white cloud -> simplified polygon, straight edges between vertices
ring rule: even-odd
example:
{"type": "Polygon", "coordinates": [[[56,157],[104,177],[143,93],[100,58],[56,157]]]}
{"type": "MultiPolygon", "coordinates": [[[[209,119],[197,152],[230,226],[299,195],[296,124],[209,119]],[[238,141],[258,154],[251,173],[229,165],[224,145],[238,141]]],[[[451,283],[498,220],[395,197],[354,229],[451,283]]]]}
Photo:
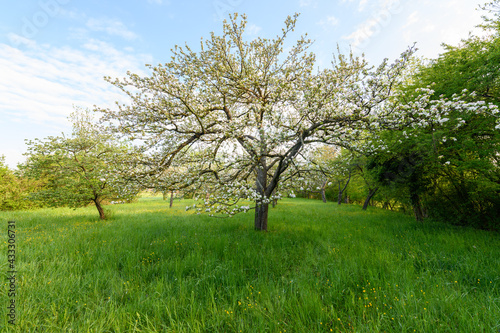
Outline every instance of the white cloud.
{"type": "Polygon", "coordinates": [[[22,153],[23,152],[18,149],[6,148],[0,152],[0,156],[3,155],[5,156],[5,161],[8,167],[12,169],[14,169],[17,164],[25,160],[24,155],[23,157],[22,153]]]}
{"type": "Polygon", "coordinates": [[[8,40],[10,41],[11,45],[18,46],[23,45],[28,47],[33,48],[36,46],[36,42],[33,40],[13,33],[9,33],[7,36],[8,40]]]}
{"type": "Polygon", "coordinates": [[[299,6],[302,7],[311,7],[316,8],[317,6],[317,1],[311,0],[299,0],[299,6]]]}
{"type": "Polygon", "coordinates": [[[319,24],[324,27],[322,28],[328,29],[339,25],[339,20],[334,16],[328,16],[326,19],[322,20],[319,21],[319,24]]]}
{"type": "Polygon", "coordinates": [[[81,20],[85,18],[86,16],[83,12],[74,10],[68,10],[64,8],[61,8],[59,12],[59,15],[66,18],[74,21],[77,20],[81,20]]]}
{"type": "MultiPolygon", "coordinates": [[[[103,80],[103,76],[124,77],[128,70],[141,75],[146,74],[144,64],[153,62],[150,56],[118,50],[111,45],[98,40],[88,40],[83,49],[42,45],[32,42],[23,44],[23,49],[0,43],[0,121],[0,154],[5,154],[10,167],[21,161],[21,153],[24,149],[24,138],[41,138],[51,135],[59,135],[61,131],[69,131],[67,117],[73,110],[73,106],[78,106],[91,108],[95,105],[103,107],[113,107],[115,101],[127,102],[125,95],[112,85],[103,80]]],[[[23,37],[11,35],[10,40],[18,40],[23,37]]]]}
{"type": "Polygon", "coordinates": [[[406,24],[403,27],[403,29],[406,29],[412,26],[413,26],[421,21],[420,17],[420,13],[418,11],[414,11],[408,16],[406,24]]]}
{"type": "Polygon", "coordinates": [[[360,11],[364,11],[364,10],[366,7],[368,1],[366,0],[360,0],[359,4],[358,5],[358,10],[360,11]]]}
{"type": "Polygon", "coordinates": [[[374,35],[379,33],[381,29],[379,23],[376,19],[371,18],[362,23],[356,30],[349,35],[341,37],[344,39],[349,41],[353,50],[357,52],[368,44],[369,41],[374,35]]]}
{"type": "Polygon", "coordinates": [[[249,24],[246,28],[246,29],[245,33],[250,36],[254,36],[258,35],[258,34],[262,29],[263,28],[254,24],[249,24]]]}
{"type": "MultiPolygon", "coordinates": [[[[354,52],[358,52],[362,49],[366,47],[371,39],[383,31],[393,20],[394,16],[401,14],[402,8],[399,0],[379,0],[375,6],[371,8],[371,16],[358,25],[355,31],[348,35],[343,36],[342,39],[349,41],[354,52]]],[[[366,0],[359,0],[358,7],[358,11],[363,11],[368,3],[366,0]]],[[[354,0],[343,0],[351,2],[354,0]]]]}
{"type": "Polygon", "coordinates": [[[436,27],[434,24],[430,23],[426,25],[425,25],[423,29],[424,32],[429,33],[435,31],[436,27]]]}
{"type": "Polygon", "coordinates": [[[114,36],[118,36],[128,40],[133,40],[138,38],[137,34],[129,30],[122,22],[118,20],[105,18],[101,19],[96,19],[92,18],[87,21],[86,26],[90,29],[94,31],[102,31],[110,35],[114,36]]]}
{"type": "Polygon", "coordinates": [[[444,51],[441,45],[443,43],[457,45],[461,39],[467,38],[470,31],[476,34],[483,34],[475,26],[481,22],[481,12],[474,9],[478,6],[473,1],[462,0],[458,1],[428,2],[423,6],[409,5],[408,12],[410,13],[405,20],[406,22],[402,29],[402,36],[404,41],[409,44],[416,42],[419,49],[418,53],[430,58],[434,58],[444,51]]]}
{"type": "Polygon", "coordinates": [[[400,10],[403,0],[346,0],[341,0],[341,3],[345,4],[346,3],[356,3],[357,9],[360,12],[364,12],[369,7],[370,10],[374,10],[384,8],[394,13],[400,10]]]}
{"type": "MultiPolygon", "coordinates": [[[[418,50],[417,55],[427,58],[434,58],[443,52],[442,43],[457,45],[461,39],[467,38],[470,30],[474,34],[483,35],[482,31],[474,27],[481,22],[481,11],[476,11],[477,4],[469,0],[461,0],[453,1],[449,0],[437,1],[422,0],[421,2],[414,2],[398,0],[374,0],[364,12],[370,15],[359,23],[348,33],[341,37],[345,42],[350,44],[355,53],[365,53],[370,61],[378,61],[387,57],[392,59],[398,56],[407,46],[412,45],[416,42],[418,50]]],[[[344,2],[355,9],[360,0],[345,0],[344,2]]]]}
{"type": "Polygon", "coordinates": [[[358,11],[364,11],[364,8],[365,10],[367,3],[368,5],[368,0],[341,0],[342,3],[353,3],[354,1],[358,1],[357,8],[358,6],[358,11]]]}

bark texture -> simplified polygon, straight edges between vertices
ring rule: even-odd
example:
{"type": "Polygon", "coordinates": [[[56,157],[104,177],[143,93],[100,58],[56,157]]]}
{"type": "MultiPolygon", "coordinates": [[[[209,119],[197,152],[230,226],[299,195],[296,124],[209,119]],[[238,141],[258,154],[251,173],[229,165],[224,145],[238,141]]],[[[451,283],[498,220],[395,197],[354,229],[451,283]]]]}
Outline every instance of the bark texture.
{"type": "MultiPolygon", "coordinates": [[[[268,213],[268,203],[257,203],[255,213],[255,222],[254,224],[255,230],[267,231],[268,213]]],[[[260,195],[265,196],[265,192],[267,185],[267,173],[264,167],[257,170],[257,174],[256,185],[257,191],[260,195]]],[[[264,161],[262,161],[264,165],[264,161]]]]}
{"type": "Polygon", "coordinates": [[[369,189],[369,192],[367,198],[366,198],[362,209],[365,210],[367,210],[367,208],[369,205],[370,201],[373,197],[377,191],[378,189],[378,187],[377,187],[373,189],[369,189]]]}
{"type": "Polygon", "coordinates": [[[342,189],[341,187],[341,183],[339,180],[339,190],[338,201],[338,205],[341,205],[342,201],[342,196],[348,185],[350,181],[351,177],[351,171],[349,171],[349,176],[346,182],[344,187],[342,189]]]}
{"type": "Polygon", "coordinates": [[[96,199],[94,200],[93,200],[97,209],[99,213],[100,218],[101,220],[105,220],[106,218],[104,210],[100,202],[100,200],[96,199]]]}

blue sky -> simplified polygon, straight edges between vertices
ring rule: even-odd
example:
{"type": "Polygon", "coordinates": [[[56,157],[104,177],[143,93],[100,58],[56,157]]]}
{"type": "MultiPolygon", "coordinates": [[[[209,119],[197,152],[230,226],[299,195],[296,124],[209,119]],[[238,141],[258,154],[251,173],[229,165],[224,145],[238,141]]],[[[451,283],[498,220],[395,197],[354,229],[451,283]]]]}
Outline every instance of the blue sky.
{"type": "Polygon", "coordinates": [[[233,12],[246,13],[248,17],[247,38],[272,37],[279,33],[287,16],[301,12],[295,32],[290,38],[291,43],[305,33],[315,41],[312,51],[316,52],[319,68],[328,67],[338,44],[341,52],[347,52],[350,47],[358,54],[364,53],[370,62],[376,64],[386,57],[393,59],[416,41],[419,50],[417,54],[423,57],[434,58],[442,51],[441,43],[456,44],[481,22],[481,13],[475,9],[486,1],[464,0],[276,0],[192,0],[182,1],[165,0],[87,1],[65,0],[25,0],[6,3],[0,13],[0,155],[4,155],[10,168],[24,160],[22,153],[26,151],[24,140],[58,135],[71,132],[67,117],[75,107],[111,107],[115,101],[127,101],[119,91],[103,80],[104,76],[123,77],[127,71],[147,75],[145,64],[157,64],[169,61],[171,48],[177,44],[198,47],[201,37],[209,37],[210,32],[220,33],[223,19],[233,12]]]}

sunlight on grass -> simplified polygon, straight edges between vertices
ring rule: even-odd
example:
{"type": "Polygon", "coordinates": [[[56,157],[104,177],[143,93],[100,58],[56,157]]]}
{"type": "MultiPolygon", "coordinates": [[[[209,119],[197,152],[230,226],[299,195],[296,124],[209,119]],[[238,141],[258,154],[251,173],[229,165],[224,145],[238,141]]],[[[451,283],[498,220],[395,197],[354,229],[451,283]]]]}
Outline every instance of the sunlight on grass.
{"type": "MultiPolygon", "coordinates": [[[[0,219],[17,221],[17,325],[8,327],[12,332],[233,332],[414,332],[494,332],[500,328],[500,242],[497,234],[434,223],[416,224],[410,217],[377,209],[362,212],[358,206],[294,199],[285,200],[270,212],[269,233],[254,232],[252,211],[229,219],[215,219],[185,211],[185,206],[193,203],[188,200],[176,201],[172,209],[160,198],[143,198],[137,203],[108,206],[113,218],[99,222],[94,208],[72,209],[44,209],[27,212],[0,213],[0,219]]],[[[7,330],[6,306],[1,307],[0,331],[7,330]]],[[[0,268],[7,272],[6,250],[0,253],[0,268]]],[[[1,305],[9,302],[6,293],[0,293],[1,305]]],[[[0,242],[6,245],[6,227],[0,236],[0,242]]]]}

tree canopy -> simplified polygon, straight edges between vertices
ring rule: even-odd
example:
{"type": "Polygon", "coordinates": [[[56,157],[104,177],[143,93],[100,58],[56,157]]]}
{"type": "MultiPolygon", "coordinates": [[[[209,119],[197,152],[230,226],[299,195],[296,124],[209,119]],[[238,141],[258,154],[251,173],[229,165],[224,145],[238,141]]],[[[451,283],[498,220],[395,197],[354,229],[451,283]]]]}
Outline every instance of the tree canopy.
{"type": "Polygon", "coordinates": [[[338,54],[331,69],[314,71],[315,55],[307,51],[312,42],[303,36],[285,53],[285,40],[293,32],[298,15],[288,18],[281,33],[274,39],[257,38],[251,41],[244,40],[246,17],[235,15],[223,24],[223,36],[212,34],[209,39],[202,41],[198,53],[188,46],[173,48],[171,61],[163,65],[149,66],[152,74],[144,78],[130,72],[127,79],[107,79],[130,96],[131,104],[118,105],[117,109],[100,109],[112,129],[130,138],[140,140],[144,156],[137,164],[136,179],[153,187],[169,181],[163,176],[169,168],[186,168],[178,177],[172,176],[170,181],[194,187],[211,185],[211,196],[198,209],[214,214],[223,213],[233,214],[255,208],[255,229],[267,230],[268,203],[280,194],[274,193],[279,183],[282,191],[286,189],[286,183],[293,179],[295,162],[307,147],[324,144],[341,146],[352,145],[363,136],[368,128],[379,125],[378,119],[387,117],[394,120],[394,109],[385,107],[400,79],[412,50],[406,52],[391,65],[386,60],[378,67],[371,66],[362,58],[338,54]],[[252,201],[256,207],[251,207],[240,200],[252,201]]]}
{"type": "MultiPolygon", "coordinates": [[[[380,145],[387,147],[386,151],[370,156],[368,165],[382,187],[392,189],[392,193],[402,205],[410,203],[418,220],[430,216],[451,221],[457,224],[470,225],[486,228],[498,228],[498,218],[500,210],[500,172],[499,168],[500,122],[498,107],[500,103],[500,30],[498,14],[488,18],[484,27],[488,33],[480,37],[471,35],[457,46],[445,45],[445,51],[437,58],[412,69],[407,83],[402,89],[401,100],[420,100],[424,89],[429,92],[429,105],[426,112],[431,114],[437,111],[439,117],[432,116],[417,127],[410,127],[402,131],[386,131],[381,134],[380,145]]],[[[493,8],[499,1],[494,1],[485,8],[493,8]]]]}
{"type": "Polygon", "coordinates": [[[24,209],[36,207],[39,206],[28,199],[29,194],[41,188],[44,182],[43,180],[33,181],[21,176],[17,172],[12,170],[6,165],[4,156],[0,156],[0,211],[24,209]]]}
{"type": "Polygon", "coordinates": [[[130,147],[114,139],[112,135],[105,133],[92,119],[92,114],[88,111],[73,112],[71,118],[73,125],[73,132],[71,136],[49,137],[43,140],[39,139],[28,142],[27,162],[20,167],[24,176],[36,179],[44,179],[46,184],[42,189],[33,194],[32,198],[52,206],[59,206],[80,207],[93,203],[96,207],[102,220],[107,217],[102,206],[104,200],[111,200],[124,201],[131,200],[137,193],[137,187],[124,181],[124,168],[128,165],[127,161],[131,155],[130,147]]]}

